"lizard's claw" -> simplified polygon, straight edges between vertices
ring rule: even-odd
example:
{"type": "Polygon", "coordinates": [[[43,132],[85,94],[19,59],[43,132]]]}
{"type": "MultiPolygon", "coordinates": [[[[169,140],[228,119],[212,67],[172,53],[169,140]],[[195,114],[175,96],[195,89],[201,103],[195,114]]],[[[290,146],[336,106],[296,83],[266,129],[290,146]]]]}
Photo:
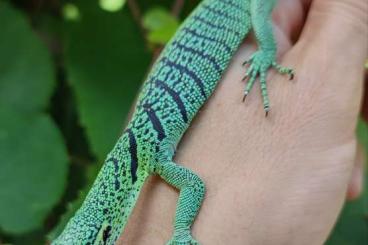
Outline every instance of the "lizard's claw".
{"type": "Polygon", "coordinates": [[[249,78],[244,92],[243,103],[246,97],[252,89],[255,82],[258,77],[260,78],[261,91],[263,99],[264,108],[266,117],[268,116],[270,108],[267,88],[266,81],[266,76],[269,69],[273,67],[281,74],[288,74],[291,81],[294,77],[294,72],[291,68],[283,67],[276,63],[275,58],[273,53],[262,51],[264,50],[259,50],[252,55],[249,60],[242,64],[249,64],[249,68],[247,70],[244,79],[249,78]]]}
{"type": "Polygon", "coordinates": [[[250,64],[253,60],[255,56],[256,53],[252,54],[254,55],[251,55],[249,59],[244,61],[242,64],[242,66],[245,66],[246,64],[250,64]]]}
{"type": "Polygon", "coordinates": [[[278,64],[274,61],[273,63],[272,61],[272,66],[281,74],[288,74],[289,76],[289,80],[293,80],[295,75],[294,71],[293,70],[293,69],[286,67],[284,67],[278,64]]]}

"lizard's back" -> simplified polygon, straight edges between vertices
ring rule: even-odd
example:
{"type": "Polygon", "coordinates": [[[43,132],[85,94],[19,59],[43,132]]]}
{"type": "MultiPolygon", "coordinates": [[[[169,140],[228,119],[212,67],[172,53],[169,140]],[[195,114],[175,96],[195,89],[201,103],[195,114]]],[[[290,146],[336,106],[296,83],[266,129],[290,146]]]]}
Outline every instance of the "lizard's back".
{"type": "Polygon", "coordinates": [[[135,133],[147,134],[147,128],[153,129],[156,141],[176,145],[198,111],[213,92],[239,45],[249,31],[250,27],[249,1],[233,0],[204,0],[186,20],[162,52],[143,86],[134,115],[129,127],[143,130],[135,133]]]}

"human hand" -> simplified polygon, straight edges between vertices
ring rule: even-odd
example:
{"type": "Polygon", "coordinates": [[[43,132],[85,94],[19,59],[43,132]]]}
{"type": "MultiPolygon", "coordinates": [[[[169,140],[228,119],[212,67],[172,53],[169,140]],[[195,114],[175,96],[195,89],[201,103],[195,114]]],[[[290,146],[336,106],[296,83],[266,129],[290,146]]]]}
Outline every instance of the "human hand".
{"type": "MultiPolygon", "coordinates": [[[[245,104],[241,103],[244,86],[240,81],[245,72],[240,64],[254,51],[255,45],[248,42],[241,47],[215,93],[202,110],[179,146],[176,161],[190,168],[205,180],[207,191],[205,201],[193,228],[193,235],[204,244],[321,244],[325,241],[335,222],[345,199],[357,153],[355,130],[362,100],[363,82],[363,64],[367,55],[368,31],[367,22],[368,2],[359,0],[306,0],[302,1],[280,0],[275,12],[275,29],[283,65],[295,68],[296,74],[295,82],[286,82],[287,78],[270,71],[268,82],[271,105],[269,118],[264,118],[261,98],[257,85],[248,96],[245,104]],[[303,19],[308,12],[308,20],[303,19]]],[[[178,192],[157,178],[153,178],[146,186],[124,234],[121,244],[162,244],[170,238],[178,192]]],[[[350,185],[350,196],[356,196],[359,191],[359,184],[354,177],[350,185]]]]}

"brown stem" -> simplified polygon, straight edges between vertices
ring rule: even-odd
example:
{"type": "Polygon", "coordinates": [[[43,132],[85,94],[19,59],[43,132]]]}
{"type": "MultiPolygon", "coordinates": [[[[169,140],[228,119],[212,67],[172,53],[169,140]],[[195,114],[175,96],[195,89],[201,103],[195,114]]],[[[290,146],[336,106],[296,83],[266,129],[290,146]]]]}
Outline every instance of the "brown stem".
{"type": "Polygon", "coordinates": [[[173,16],[178,17],[179,17],[179,15],[184,5],[185,1],[186,0],[176,0],[173,5],[172,8],[171,12],[173,16]]]}
{"type": "Polygon", "coordinates": [[[137,23],[144,38],[145,40],[146,38],[146,32],[142,24],[142,15],[139,7],[135,0],[127,0],[127,3],[130,10],[132,14],[134,21],[137,23]]]}

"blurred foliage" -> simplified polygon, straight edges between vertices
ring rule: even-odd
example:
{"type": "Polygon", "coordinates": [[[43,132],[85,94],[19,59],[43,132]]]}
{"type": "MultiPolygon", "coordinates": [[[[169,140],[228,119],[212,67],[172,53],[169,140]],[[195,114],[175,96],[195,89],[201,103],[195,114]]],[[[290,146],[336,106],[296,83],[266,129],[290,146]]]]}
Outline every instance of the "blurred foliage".
{"type": "MultiPolygon", "coordinates": [[[[45,244],[59,234],[65,224],[82,202],[106,155],[113,146],[123,128],[137,92],[152,62],[158,54],[160,47],[168,41],[186,15],[192,10],[199,0],[176,1],[166,0],[147,1],[143,0],[83,0],[68,1],[54,0],[47,1],[37,0],[0,0],[0,154],[5,161],[0,162],[0,243],[23,244],[45,244]]],[[[359,200],[347,204],[327,245],[348,245],[363,244],[367,240],[367,200],[367,187],[365,193],[359,200]]],[[[357,133],[368,151],[368,127],[361,122],[357,133]]]]}
{"type": "Polygon", "coordinates": [[[123,7],[126,2],[126,0],[99,0],[100,7],[104,10],[112,12],[118,11],[123,7]]]}
{"type": "Polygon", "coordinates": [[[63,5],[62,10],[63,17],[64,17],[66,21],[78,21],[80,17],[80,15],[79,10],[77,6],[71,3],[67,3],[63,5]]]}
{"type": "Polygon", "coordinates": [[[153,8],[147,12],[144,16],[143,21],[143,25],[148,31],[147,39],[152,43],[159,44],[164,44],[168,42],[175,32],[179,25],[179,21],[173,16],[169,12],[162,8],[153,8]]]}
{"type": "Polygon", "coordinates": [[[77,1],[76,5],[82,14],[81,21],[69,22],[65,27],[64,39],[65,55],[65,66],[68,73],[68,81],[75,95],[80,122],[86,132],[91,149],[98,161],[102,162],[121,132],[127,115],[141,82],[144,78],[151,57],[145,46],[144,40],[139,29],[135,24],[127,8],[113,13],[102,10],[98,5],[94,5],[87,1],[77,1]]]}
{"type": "Polygon", "coordinates": [[[0,9],[0,28],[2,35],[0,40],[0,155],[3,160],[0,165],[0,227],[5,232],[13,234],[21,234],[41,227],[49,213],[59,200],[65,188],[68,160],[65,146],[59,130],[48,114],[45,112],[55,87],[54,69],[49,52],[29,26],[24,15],[1,2],[0,9]]]}

